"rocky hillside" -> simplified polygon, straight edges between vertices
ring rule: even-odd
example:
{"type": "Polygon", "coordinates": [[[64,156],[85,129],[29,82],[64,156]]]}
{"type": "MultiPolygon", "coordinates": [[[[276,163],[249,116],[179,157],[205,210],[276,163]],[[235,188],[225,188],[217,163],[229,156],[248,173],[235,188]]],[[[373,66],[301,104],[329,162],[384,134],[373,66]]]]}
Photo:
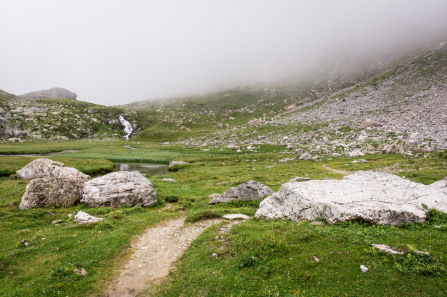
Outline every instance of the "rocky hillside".
{"type": "MultiPolygon", "coordinates": [[[[163,120],[180,129],[187,123],[197,123],[202,120],[208,123],[208,129],[203,129],[200,136],[180,141],[186,145],[195,145],[206,149],[228,146],[251,149],[258,144],[272,144],[283,145],[299,151],[309,151],[314,154],[347,154],[356,155],[388,149],[388,152],[427,151],[447,148],[447,46],[441,44],[434,49],[407,56],[359,75],[339,78],[335,81],[321,79],[318,83],[307,82],[294,89],[281,86],[255,91],[246,87],[230,91],[240,95],[242,89],[254,99],[245,106],[236,110],[224,108],[227,103],[225,96],[231,100],[239,101],[228,91],[220,95],[221,104],[211,103],[195,106],[196,112],[190,111],[191,116],[179,119],[174,113],[175,109],[172,102],[164,106],[160,105],[156,110],[165,111],[163,120]]],[[[182,108],[200,99],[189,99],[177,100],[177,108],[182,108]]]]}
{"type": "Polygon", "coordinates": [[[93,139],[111,137],[119,138],[123,134],[121,130],[121,125],[118,118],[123,112],[121,109],[113,107],[107,107],[76,100],[56,98],[48,99],[39,99],[31,100],[16,96],[0,90],[0,140],[16,141],[27,140],[57,140],[80,139],[93,139]]]}

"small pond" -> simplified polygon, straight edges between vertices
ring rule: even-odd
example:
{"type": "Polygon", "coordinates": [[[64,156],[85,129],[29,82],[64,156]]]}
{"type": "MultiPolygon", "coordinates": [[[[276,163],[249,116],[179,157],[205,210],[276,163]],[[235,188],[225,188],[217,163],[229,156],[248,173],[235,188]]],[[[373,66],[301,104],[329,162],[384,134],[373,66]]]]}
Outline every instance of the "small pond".
{"type": "Polygon", "coordinates": [[[169,173],[168,167],[170,167],[166,164],[162,164],[140,163],[115,163],[114,171],[138,171],[144,175],[154,176],[165,175],[169,173]]]}

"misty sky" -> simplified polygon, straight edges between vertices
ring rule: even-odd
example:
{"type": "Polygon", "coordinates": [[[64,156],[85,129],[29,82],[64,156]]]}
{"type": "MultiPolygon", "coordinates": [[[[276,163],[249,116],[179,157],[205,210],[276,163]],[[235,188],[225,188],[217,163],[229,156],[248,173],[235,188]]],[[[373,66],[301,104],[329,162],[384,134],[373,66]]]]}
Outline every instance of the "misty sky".
{"type": "Polygon", "coordinates": [[[194,94],[250,82],[273,80],[297,73],[321,61],[344,57],[362,57],[411,47],[422,42],[442,41],[447,35],[447,0],[341,0],[337,1],[293,0],[161,0],[157,1],[127,0],[0,0],[0,89],[16,94],[53,87],[63,87],[78,93],[78,99],[106,105],[117,105],[145,99],[194,94]]]}

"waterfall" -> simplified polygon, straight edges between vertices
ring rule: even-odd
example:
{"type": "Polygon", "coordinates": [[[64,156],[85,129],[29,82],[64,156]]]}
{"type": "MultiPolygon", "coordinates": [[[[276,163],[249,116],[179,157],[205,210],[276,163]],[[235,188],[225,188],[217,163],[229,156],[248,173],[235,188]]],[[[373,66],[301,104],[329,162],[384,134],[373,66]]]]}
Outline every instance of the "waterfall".
{"type": "Polygon", "coordinates": [[[127,140],[129,140],[129,136],[132,134],[133,130],[132,126],[131,125],[128,121],[124,119],[124,117],[120,115],[119,118],[119,119],[121,123],[124,127],[124,132],[127,134],[123,137],[127,140]]]}

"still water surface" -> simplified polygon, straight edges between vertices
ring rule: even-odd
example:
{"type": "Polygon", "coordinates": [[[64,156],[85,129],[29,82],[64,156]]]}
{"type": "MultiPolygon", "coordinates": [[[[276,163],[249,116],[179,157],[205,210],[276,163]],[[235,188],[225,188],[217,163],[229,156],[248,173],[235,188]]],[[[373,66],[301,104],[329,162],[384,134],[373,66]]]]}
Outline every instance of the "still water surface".
{"type": "Polygon", "coordinates": [[[138,171],[144,175],[146,174],[150,176],[155,176],[164,175],[169,173],[168,166],[169,165],[163,164],[139,163],[116,163],[114,169],[114,171],[138,171]]]}

